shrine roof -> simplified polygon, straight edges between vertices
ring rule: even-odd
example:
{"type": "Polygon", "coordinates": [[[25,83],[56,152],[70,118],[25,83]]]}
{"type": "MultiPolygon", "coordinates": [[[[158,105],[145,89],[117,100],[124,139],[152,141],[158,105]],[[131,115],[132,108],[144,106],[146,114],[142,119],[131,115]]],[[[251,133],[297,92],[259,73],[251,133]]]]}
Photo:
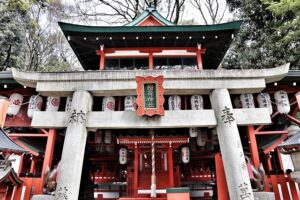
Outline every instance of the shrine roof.
{"type": "Polygon", "coordinates": [[[131,26],[127,25],[123,26],[90,26],[78,25],[61,22],[59,24],[65,36],[80,62],[85,70],[95,70],[99,69],[100,56],[96,54],[96,50],[100,50],[100,45],[104,45],[105,48],[158,47],[197,47],[197,44],[201,44],[201,47],[206,49],[206,53],[202,55],[204,69],[216,69],[223,58],[232,40],[234,35],[239,29],[242,22],[239,21],[213,25],[178,25],[156,26],[131,26]]]}
{"type": "Polygon", "coordinates": [[[18,186],[22,184],[23,182],[18,176],[16,172],[14,170],[10,164],[11,163],[7,163],[7,160],[0,160],[0,181],[1,185],[3,183],[12,182],[13,185],[17,185],[18,186]]]}
{"type": "Polygon", "coordinates": [[[300,147],[300,131],[299,131],[294,135],[292,136],[284,142],[277,147],[283,148],[287,148],[300,147]]]}
{"type": "Polygon", "coordinates": [[[5,152],[22,153],[26,152],[25,151],[23,148],[18,145],[7,136],[3,129],[0,129],[0,151],[5,152]]]}
{"type": "Polygon", "coordinates": [[[125,25],[126,26],[134,26],[138,25],[148,18],[148,17],[152,17],[157,21],[163,25],[173,25],[175,24],[166,19],[162,16],[160,14],[154,7],[147,7],[143,13],[142,13],[135,19],[131,22],[125,25]]]}

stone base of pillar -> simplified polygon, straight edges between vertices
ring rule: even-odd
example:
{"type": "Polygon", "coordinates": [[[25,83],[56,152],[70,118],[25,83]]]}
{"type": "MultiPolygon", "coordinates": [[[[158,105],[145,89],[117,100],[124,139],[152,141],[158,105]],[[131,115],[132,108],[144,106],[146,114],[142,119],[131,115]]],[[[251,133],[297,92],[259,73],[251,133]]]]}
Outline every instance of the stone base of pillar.
{"type": "Polygon", "coordinates": [[[254,196],[254,200],[275,200],[275,196],[273,192],[253,192],[254,196]]]}
{"type": "Polygon", "coordinates": [[[156,177],[157,176],[153,175],[151,177],[151,197],[157,197],[156,190],[156,177]]]}
{"type": "Polygon", "coordinates": [[[33,195],[31,199],[32,200],[55,200],[55,197],[50,195],[33,195]]]}
{"type": "Polygon", "coordinates": [[[292,180],[296,182],[296,183],[300,183],[300,171],[295,171],[291,173],[291,176],[292,180]]]}

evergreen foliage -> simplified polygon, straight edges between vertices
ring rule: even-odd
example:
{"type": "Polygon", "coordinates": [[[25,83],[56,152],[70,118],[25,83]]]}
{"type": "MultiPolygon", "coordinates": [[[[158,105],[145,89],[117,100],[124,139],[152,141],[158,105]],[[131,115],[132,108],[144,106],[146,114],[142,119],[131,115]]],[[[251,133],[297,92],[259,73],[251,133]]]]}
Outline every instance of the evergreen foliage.
{"type": "Polygon", "coordinates": [[[259,0],[228,0],[230,8],[238,13],[239,17],[245,21],[239,33],[235,39],[232,46],[228,52],[224,60],[223,65],[224,68],[272,68],[288,62],[291,62],[291,69],[300,69],[300,50],[299,27],[299,0],[297,4],[294,0],[281,0],[280,2],[271,0],[263,0],[262,2],[259,0]],[[292,4],[284,4],[288,1],[292,4]]]}
{"type": "Polygon", "coordinates": [[[56,28],[54,32],[48,24],[57,24],[57,21],[49,18],[49,16],[53,16],[54,11],[49,9],[50,6],[55,7],[58,1],[52,0],[14,0],[0,1],[0,71],[13,67],[29,71],[65,71],[70,69],[70,66],[60,51],[60,47],[62,47],[62,33],[56,28]],[[42,25],[46,21],[47,25],[42,25]]]}
{"type": "MultiPolygon", "coordinates": [[[[8,2],[4,1],[0,1],[0,14],[1,12],[0,19],[0,71],[12,66],[21,66],[22,60],[20,56],[22,51],[24,50],[24,42],[25,30],[27,26],[26,18],[26,14],[25,10],[16,9],[8,2]]],[[[22,5],[17,5],[20,6],[22,5]]]]}

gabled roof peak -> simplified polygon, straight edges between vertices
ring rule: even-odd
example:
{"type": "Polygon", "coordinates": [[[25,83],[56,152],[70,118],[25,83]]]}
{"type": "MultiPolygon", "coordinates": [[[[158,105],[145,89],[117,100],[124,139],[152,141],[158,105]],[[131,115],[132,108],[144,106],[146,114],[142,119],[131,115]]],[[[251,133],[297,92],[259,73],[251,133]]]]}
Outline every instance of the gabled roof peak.
{"type": "Polygon", "coordinates": [[[131,22],[125,25],[126,26],[169,26],[176,25],[165,18],[158,12],[154,6],[150,5],[151,6],[146,7],[146,9],[135,19],[131,22]]]}
{"type": "Polygon", "coordinates": [[[157,9],[153,6],[151,5],[147,7],[146,6],[146,11],[147,9],[150,13],[151,12],[155,10],[157,9]]]}

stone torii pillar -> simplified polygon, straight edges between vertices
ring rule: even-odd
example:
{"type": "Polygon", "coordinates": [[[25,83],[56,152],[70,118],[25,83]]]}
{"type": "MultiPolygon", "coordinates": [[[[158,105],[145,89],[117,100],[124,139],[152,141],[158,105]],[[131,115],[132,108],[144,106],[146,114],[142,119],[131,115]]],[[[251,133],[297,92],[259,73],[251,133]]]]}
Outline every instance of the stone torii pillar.
{"type": "Polygon", "coordinates": [[[91,112],[92,104],[92,96],[89,92],[85,91],[75,91],[73,95],[72,106],[69,116],[67,128],[64,143],[61,161],[60,162],[58,172],[58,179],[57,183],[55,199],[68,199],[73,200],[78,199],[80,187],[81,177],[86,143],[87,137],[87,130],[86,125],[87,115],[90,110],[91,112]]]}
{"type": "Polygon", "coordinates": [[[254,200],[254,198],[248,173],[244,155],[238,129],[237,123],[234,115],[231,101],[229,93],[227,89],[214,89],[210,94],[210,99],[213,110],[214,109],[217,120],[217,128],[216,126],[219,141],[226,178],[229,194],[231,200],[254,200]]]}

